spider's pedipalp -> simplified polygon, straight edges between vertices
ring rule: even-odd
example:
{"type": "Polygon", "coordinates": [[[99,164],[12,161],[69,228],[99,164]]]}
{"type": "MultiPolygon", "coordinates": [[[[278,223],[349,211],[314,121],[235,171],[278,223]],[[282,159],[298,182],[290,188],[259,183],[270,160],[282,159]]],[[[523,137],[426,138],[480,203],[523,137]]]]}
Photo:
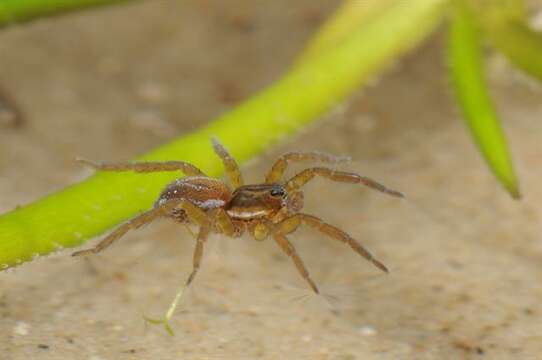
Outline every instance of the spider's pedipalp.
{"type": "Polygon", "coordinates": [[[215,222],[221,232],[227,236],[233,237],[238,236],[239,231],[234,224],[224,209],[220,208],[216,210],[214,216],[215,222]]]}
{"type": "Polygon", "coordinates": [[[361,184],[381,192],[397,197],[403,198],[404,196],[401,192],[394,190],[388,188],[372,179],[354,173],[339,171],[323,167],[312,167],[304,170],[294,176],[286,182],[286,188],[290,191],[297,190],[317,175],[329,179],[333,181],[350,183],[361,184]]]}
{"type": "Polygon", "coordinates": [[[225,147],[221,144],[217,138],[213,137],[211,139],[215,153],[220,157],[224,165],[225,171],[231,183],[231,186],[235,189],[243,185],[244,184],[241,172],[238,165],[236,161],[229,153],[225,147]]]}
{"type": "Polygon", "coordinates": [[[269,184],[278,182],[282,177],[287,167],[290,162],[298,162],[311,161],[331,164],[338,163],[347,162],[351,160],[351,158],[347,156],[336,156],[316,151],[309,152],[292,152],[284,154],[277,159],[270,170],[265,179],[265,183],[269,184]]]}
{"type": "Polygon", "coordinates": [[[180,171],[189,176],[206,176],[203,172],[195,166],[189,163],[181,161],[145,162],[147,161],[135,162],[116,162],[106,163],[96,162],[81,158],[76,158],[77,161],[97,170],[117,172],[130,171],[142,173],[176,171],[180,171]]]}

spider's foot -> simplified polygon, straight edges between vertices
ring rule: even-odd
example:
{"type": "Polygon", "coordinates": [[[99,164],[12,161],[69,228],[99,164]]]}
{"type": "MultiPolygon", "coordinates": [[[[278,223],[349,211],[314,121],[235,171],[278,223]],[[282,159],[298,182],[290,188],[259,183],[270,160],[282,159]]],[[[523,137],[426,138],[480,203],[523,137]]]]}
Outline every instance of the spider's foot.
{"type": "Polygon", "coordinates": [[[405,195],[403,193],[396,190],[390,189],[386,189],[386,193],[393,196],[400,198],[405,198],[405,195]]]}
{"type": "Polygon", "coordinates": [[[77,251],[73,253],[72,252],[72,256],[85,256],[90,255],[95,253],[97,252],[93,249],[87,249],[83,250],[77,251]]]}
{"type": "Polygon", "coordinates": [[[95,162],[84,158],[78,157],[77,158],[76,156],[75,161],[85,165],[92,168],[99,168],[100,166],[101,165],[95,162]]]}
{"type": "Polygon", "coordinates": [[[146,323],[153,325],[163,325],[166,331],[169,335],[174,336],[175,334],[172,328],[169,323],[170,318],[166,317],[165,317],[161,319],[156,319],[145,316],[143,316],[144,319],[146,323]]]}
{"type": "Polygon", "coordinates": [[[370,261],[378,268],[384,272],[387,273],[389,273],[389,271],[387,267],[382,263],[379,261],[375,259],[371,259],[370,261]]]}

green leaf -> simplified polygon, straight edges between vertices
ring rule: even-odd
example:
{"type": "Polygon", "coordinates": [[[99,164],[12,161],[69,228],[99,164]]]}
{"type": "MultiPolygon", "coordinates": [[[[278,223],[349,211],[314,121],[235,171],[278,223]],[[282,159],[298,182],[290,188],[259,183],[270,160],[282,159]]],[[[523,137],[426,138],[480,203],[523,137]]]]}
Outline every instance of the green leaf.
{"type": "Polygon", "coordinates": [[[27,21],[39,17],[47,16],[72,10],[80,9],[91,6],[102,5],[128,0],[0,0],[0,27],[24,21],[27,21]]]}
{"type": "Polygon", "coordinates": [[[501,52],[507,57],[509,61],[523,71],[542,82],[542,33],[535,31],[529,27],[526,7],[524,0],[469,0],[467,4],[472,11],[474,17],[482,32],[482,36],[489,41],[491,45],[501,52]]]}
{"type": "Polygon", "coordinates": [[[474,139],[481,152],[492,170],[498,179],[515,199],[520,197],[518,182],[512,164],[511,158],[500,123],[493,105],[489,96],[484,74],[483,57],[479,33],[469,9],[463,1],[459,0],[454,2],[451,26],[449,30],[448,47],[448,54],[451,74],[456,95],[474,139]]]}
{"type": "Polygon", "coordinates": [[[542,33],[537,32],[529,28],[527,24],[522,21],[505,21],[494,25],[487,30],[487,35],[493,45],[509,59],[509,61],[528,74],[542,82],[542,33]]]}

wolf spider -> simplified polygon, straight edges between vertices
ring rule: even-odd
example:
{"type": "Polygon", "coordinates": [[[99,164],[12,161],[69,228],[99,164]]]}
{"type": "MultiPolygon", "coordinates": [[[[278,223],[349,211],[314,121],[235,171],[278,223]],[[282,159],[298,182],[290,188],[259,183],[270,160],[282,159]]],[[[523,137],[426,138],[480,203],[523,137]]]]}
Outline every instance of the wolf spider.
{"type": "Polygon", "coordinates": [[[317,295],[319,290],[287,236],[295,231],[302,224],[311,227],[332,238],[348,245],[356,252],[384,272],[388,272],[387,268],[359,243],[344,231],[314,216],[300,212],[303,206],[303,192],[299,189],[316,176],[324,177],[332,181],[361,184],[384,193],[398,197],[404,197],[400,192],[389,189],[373,180],[354,173],[338,171],[327,167],[313,167],[305,169],[286,181],[280,181],[290,162],[314,161],[331,164],[350,160],[346,157],[338,157],[318,152],[288,152],[277,159],[266,176],[264,183],[245,185],[238,165],[234,159],[217,139],[212,138],[213,149],[221,159],[233,191],[222,180],[209,177],[192,164],[181,161],[118,163],[97,163],[82,159],[78,160],[98,170],[107,171],[132,171],[140,173],[167,171],[180,171],[188,176],[176,180],[165,187],[155,203],[152,209],[137,216],[120,226],[112,232],[93,248],[74,252],[74,256],[86,255],[101,252],[131,229],[136,229],[160,217],[168,217],[180,223],[197,225],[199,229],[196,238],[192,272],[175,297],[163,319],[158,320],[145,318],[148,322],[164,324],[168,333],[173,334],[168,324],[185,289],[191,284],[199,269],[205,242],[211,232],[221,233],[231,237],[238,237],[247,231],[257,240],[263,240],[268,237],[272,237],[284,253],[290,257],[298,271],[317,295]]]}

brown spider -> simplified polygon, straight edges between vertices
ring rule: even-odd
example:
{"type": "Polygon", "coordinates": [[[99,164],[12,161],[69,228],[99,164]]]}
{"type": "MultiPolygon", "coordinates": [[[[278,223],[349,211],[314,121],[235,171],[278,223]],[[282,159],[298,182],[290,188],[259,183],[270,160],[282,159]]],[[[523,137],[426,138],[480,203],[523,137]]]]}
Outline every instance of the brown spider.
{"type": "Polygon", "coordinates": [[[342,230],[314,216],[300,212],[303,206],[303,194],[300,188],[317,175],[334,181],[361,184],[382,192],[399,197],[404,197],[401,193],[387,188],[373,180],[354,173],[338,171],[325,167],[313,167],[305,169],[286,181],[280,181],[289,162],[314,161],[325,163],[336,163],[350,160],[345,157],[338,157],[318,152],[292,152],[282,155],[273,165],[262,184],[244,185],[242,176],[236,161],[214,137],[212,141],[214,150],[223,162],[226,174],[234,191],[229,188],[222,180],[206,176],[203,172],[193,165],[180,161],[121,163],[96,163],[86,160],[78,160],[98,170],[111,171],[155,172],[162,171],[181,171],[188,176],[176,180],[165,187],[155,203],[152,209],[137,216],[117,228],[93,248],[76,252],[72,255],[77,256],[100,252],[122,236],[129,230],[138,228],[160,217],[169,217],[180,223],[192,223],[199,227],[193,259],[193,269],[186,282],[176,296],[163,320],[146,319],[153,323],[163,323],[168,331],[172,333],[168,323],[183,292],[192,282],[199,269],[205,243],[210,232],[221,233],[231,237],[238,237],[247,231],[257,240],[263,240],[270,235],[279,246],[292,260],[302,277],[307,281],[314,292],[318,294],[319,290],[311,278],[296,250],[286,237],[303,224],[313,228],[332,238],[348,244],[352,249],[384,272],[388,272],[387,268],[377,260],[358,242],[342,230]]]}

